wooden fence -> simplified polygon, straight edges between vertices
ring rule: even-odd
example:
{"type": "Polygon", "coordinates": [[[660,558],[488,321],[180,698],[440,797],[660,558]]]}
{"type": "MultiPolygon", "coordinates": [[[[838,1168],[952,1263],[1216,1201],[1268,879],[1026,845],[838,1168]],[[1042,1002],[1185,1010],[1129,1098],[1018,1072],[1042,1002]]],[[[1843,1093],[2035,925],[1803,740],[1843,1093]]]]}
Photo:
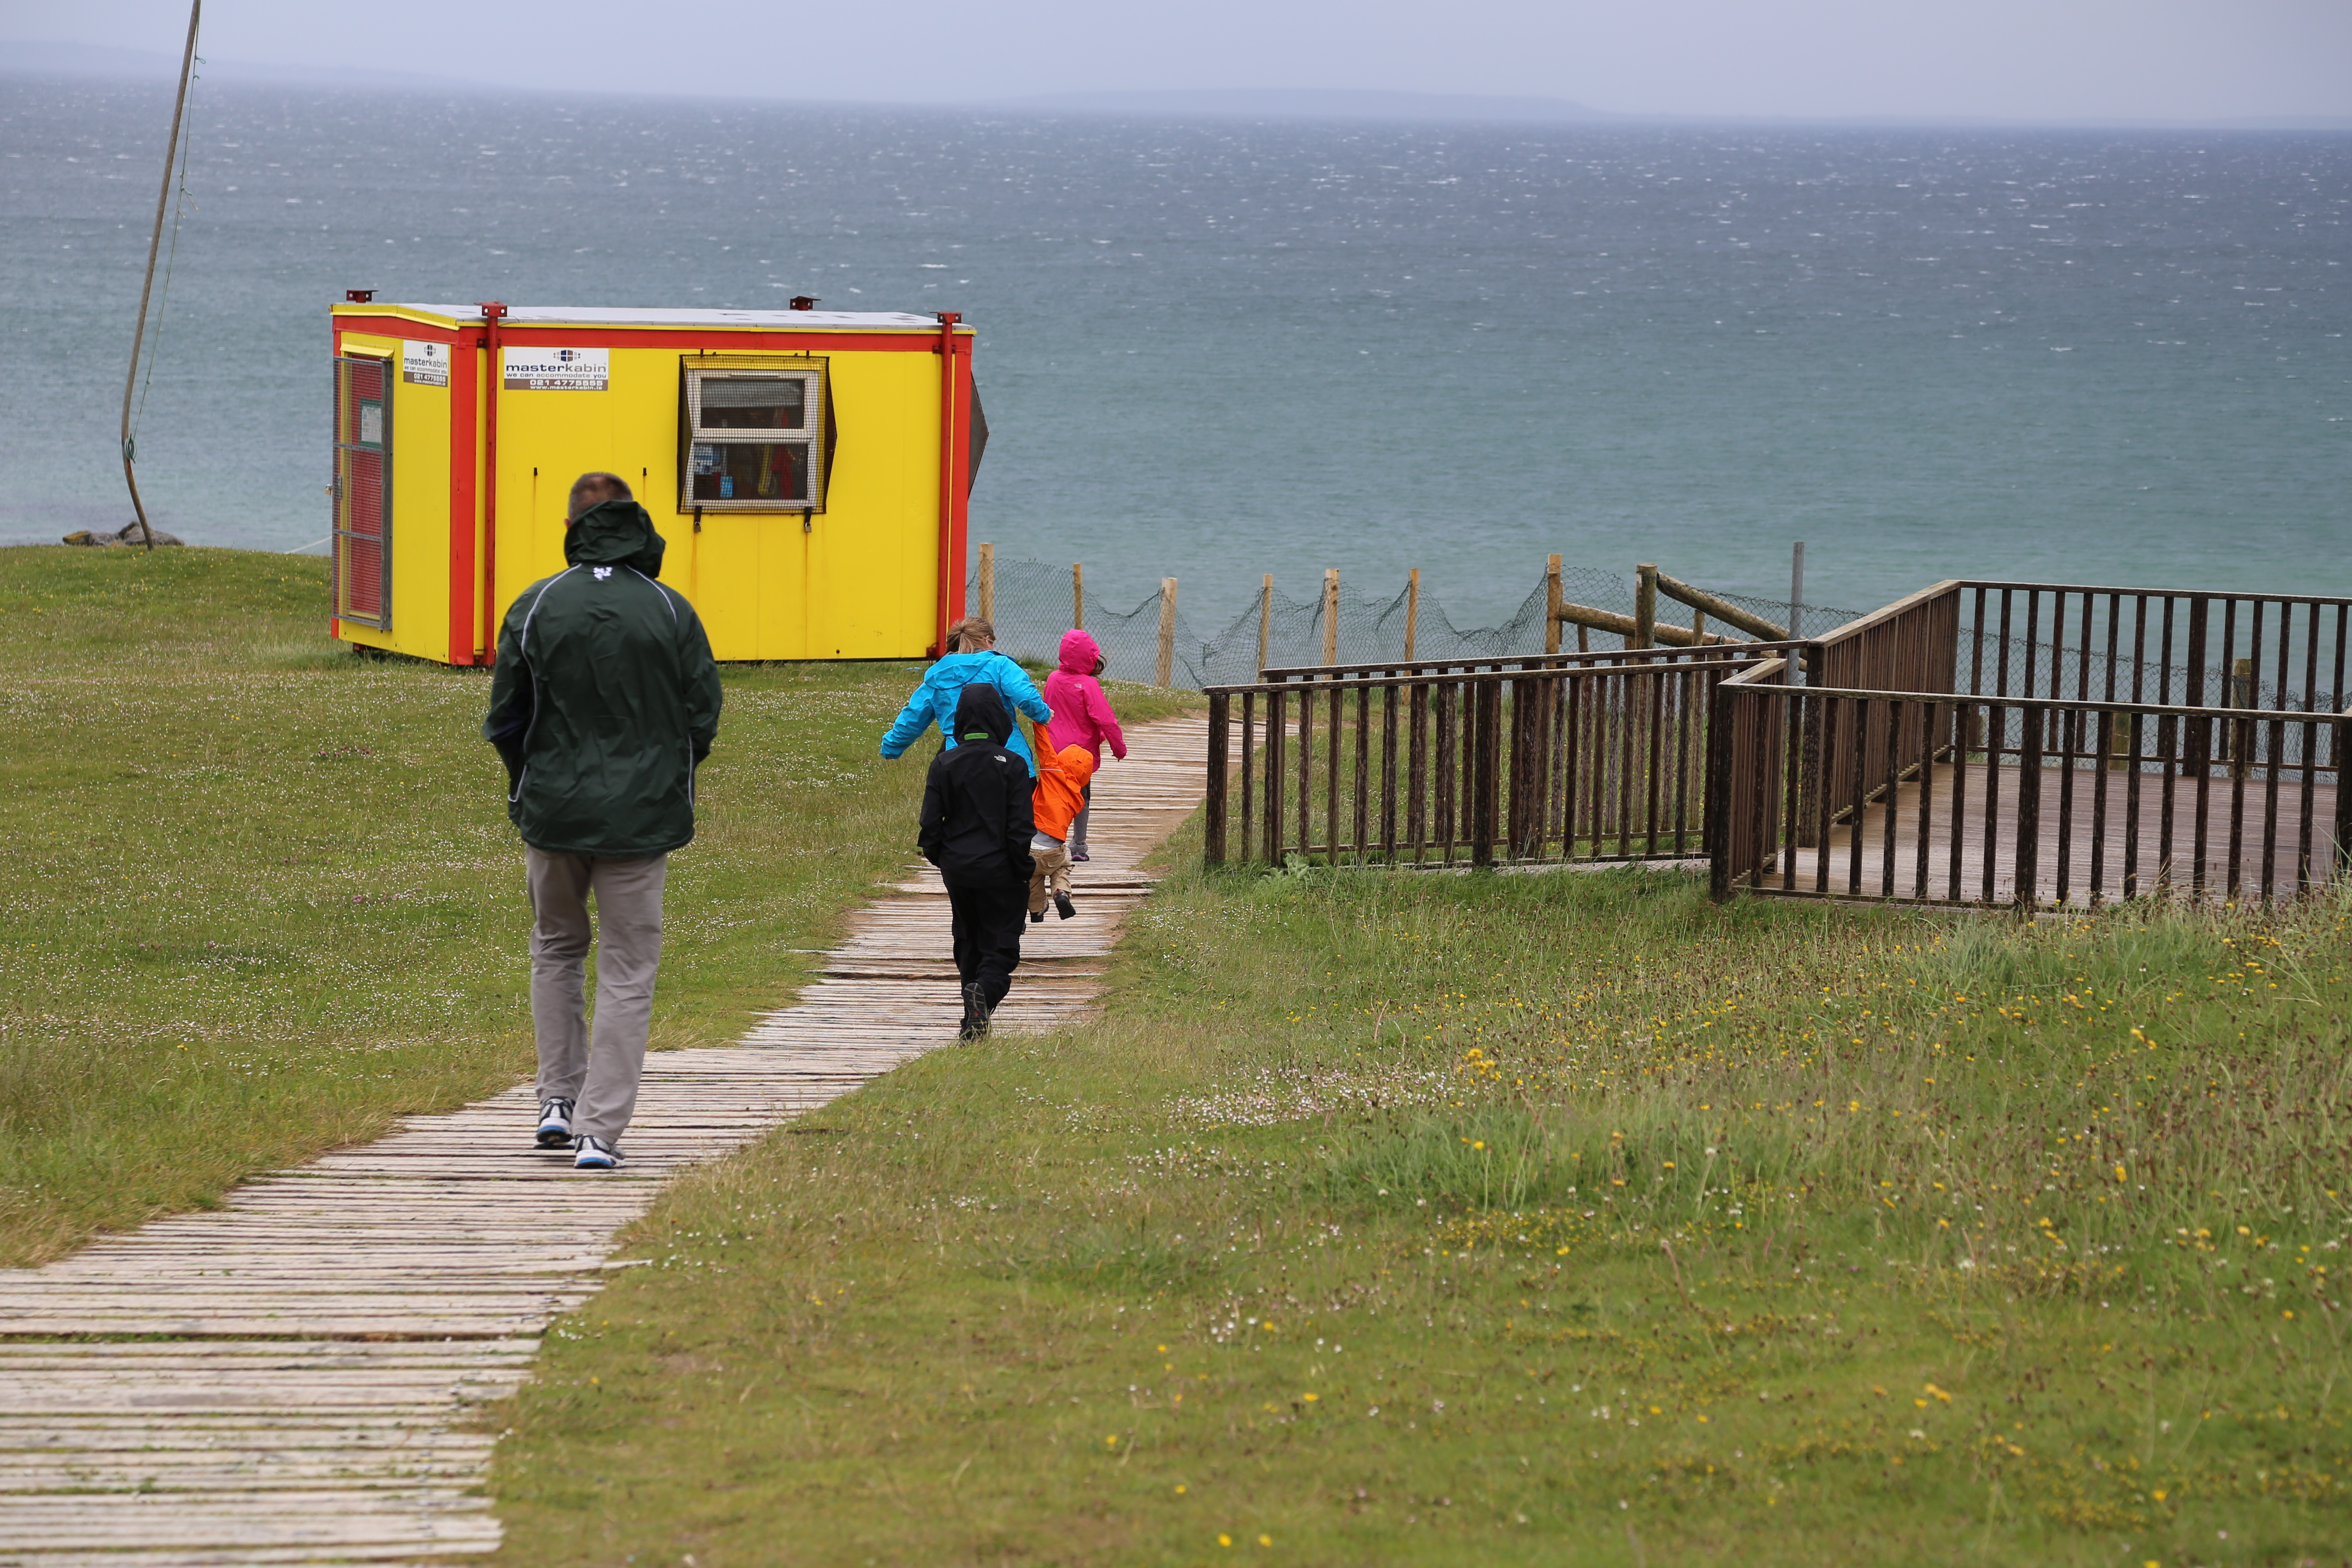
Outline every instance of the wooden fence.
{"type": "Polygon", "coordinates": [[[2025,584],[1940,583],[1804,647],[1801,688],[1761,666],[1717,687],[1711,777],[1723,827],[1710,837],[1716,890],[1988,904],[2095,904],[2155,893],[2234,900],[2287,898],[2340,874],[2352,843],[2352,801],[2339,786],[2352,721],[2346,709],[2345,667],[2352,600],[2025,584]]]}
{"type": "Polygon", "coordinates": [[[1208,860],[1444,866],[1574,859],[1695,858],[1706,854],[1707,725],[1717,684],[1773,657],[1776,644],[1568,654],[1441,663],[1331,666],[1267,670],[1257,683],[1211,687],[1205,855],[1208,860]]]}

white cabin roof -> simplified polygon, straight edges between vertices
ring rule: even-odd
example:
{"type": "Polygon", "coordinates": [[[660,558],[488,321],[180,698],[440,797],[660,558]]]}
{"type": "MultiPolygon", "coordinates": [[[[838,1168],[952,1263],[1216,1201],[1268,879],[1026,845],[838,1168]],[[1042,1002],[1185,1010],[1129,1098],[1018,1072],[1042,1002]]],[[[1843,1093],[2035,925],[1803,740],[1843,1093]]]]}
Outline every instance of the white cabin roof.
{"type": "MultiPolygon", "coordinates": [[[[738,327],[810,330],[939,331],[939,321],[933,316],[894,311],[876,311],[510,306],[502,321],[507,326],[552,326],[738,327]]],[[[440,316],[460,323],[483,320],[478,305],[393,303],[362,308],[399,310],[440,316]]]]}

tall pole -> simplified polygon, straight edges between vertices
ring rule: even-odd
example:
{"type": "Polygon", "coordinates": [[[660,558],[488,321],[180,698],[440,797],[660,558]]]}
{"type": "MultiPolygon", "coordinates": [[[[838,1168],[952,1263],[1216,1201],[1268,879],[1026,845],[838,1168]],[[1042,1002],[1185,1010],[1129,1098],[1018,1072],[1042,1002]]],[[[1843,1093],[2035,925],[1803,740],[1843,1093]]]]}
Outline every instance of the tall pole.
{"type": "Polygon", "coordinates": [[[1801,623],[1804,558],[1804,543],[1801,541],[1793,544],[1790,614],[1788,625],[1788,636],[1790,640],[1801,639],[1801,623]]]}
{"type": "Polygon", "coordinates": [[[1255,679],[1263,680],[1269,652],[1270,617],[1273,575],[1265,573],[1263,576],[1261,594],[1261,613],[1258,640],[1257,674],[1255,679]]]}
{"type": "Polygon", "coordinates": [[[1548,656],[1559,652],[1560,636],[1560,611],[1563,602],[1561,554],[1554,553],[1548,556],[1546,573],[1546,605],[1545,651],[1548,656]]]}
{"type": "Polygon", "coordinates": [[[145,513],[133,472],[135,451],[131,426],[133,399],[143,345],[143,336],[165,217],[178,158],[182,124],[198,33],[202,0],[192,0],[189,26],[151,241],[121,410],[121,447],[125,479],[147,550],[152,552],[154,547],[153,531],[145,513]]]}
{"type": "Polygon", "coordinates": [[[1173,673],[1173,656],[1178,585],[1178,578],[1166,576],[1161,582],[1155,685],[1165,689],[1171,685],[1173,673]]]}
{"type": "Polygon", "coordinates": [[[1325,666],[1336,665],[1339,584],[1339,568],[1328,568],[1325,574],[1323,601],[1322,662],[1325,666]]]}

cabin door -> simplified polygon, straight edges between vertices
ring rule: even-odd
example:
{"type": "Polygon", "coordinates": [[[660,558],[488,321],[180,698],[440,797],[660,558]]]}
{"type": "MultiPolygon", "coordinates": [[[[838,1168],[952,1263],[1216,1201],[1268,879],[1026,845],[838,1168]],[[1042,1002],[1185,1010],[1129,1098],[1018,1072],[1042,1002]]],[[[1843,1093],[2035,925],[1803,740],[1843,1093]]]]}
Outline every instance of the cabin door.
{"type": "Polygon", "coordinates": [[[337,617],[386,630],[390,627],[388,561],[392,421],[390,361],[373,357],[340,357],[335,360],[334,482],[331,489],[334,600],[337,617]]]}

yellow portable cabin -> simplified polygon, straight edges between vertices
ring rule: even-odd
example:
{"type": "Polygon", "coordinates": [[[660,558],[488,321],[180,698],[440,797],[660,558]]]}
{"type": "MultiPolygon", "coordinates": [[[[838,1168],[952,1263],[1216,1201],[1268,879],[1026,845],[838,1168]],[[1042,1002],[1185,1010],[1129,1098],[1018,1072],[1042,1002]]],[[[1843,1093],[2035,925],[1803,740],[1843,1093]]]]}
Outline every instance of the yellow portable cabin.
{"type": "Polygon", "coordinates": [[[820,311],[805,298],[785,310],[573,309],[380,303],[357,289],[332,310],[335,376],[333,637],[351,643],[458,665],[489,663],[504,609],[529,583],[562,569],[568,488],[583,471],[607,470],[625,479],[667,542],[662,577],[696,605],[719,660],[934,657],[963,604],[967,495],[987,437],[971,374],[971,331],[954,314],[820,311]]]}

